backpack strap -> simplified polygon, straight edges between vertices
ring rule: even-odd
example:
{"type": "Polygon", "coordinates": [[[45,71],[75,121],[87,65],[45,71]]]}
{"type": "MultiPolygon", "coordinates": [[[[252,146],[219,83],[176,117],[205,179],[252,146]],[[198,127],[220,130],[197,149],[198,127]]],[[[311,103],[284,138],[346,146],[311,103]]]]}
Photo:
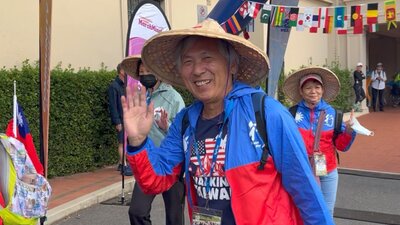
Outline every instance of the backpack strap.
{"type": "MultiPolygon", "coordinates": [[[[335,146],[335,142],[338,137],[342,132],[341,127],[342,129],[343,115],[343,111],[341,110],[335,109],[335,117],[334,132],[332,140],[333,140],[333,143],[335,146]]],[[[339,165],[340,163],[340,159],[338,151],[336,149],[336,155],[338,162],[339,165]]]]}
{"type": "Polygon", "coordinates": [[[263,92],[258,92],[253,94],[252,95],[252,101],[255,114],[256,122],[257,129],[259,133],[263,140],[264,144],[259,166],[258,167],[259,170],[263,170],[267,161],[269,152],[268,145],[268,137],[266,127],[265,114],[265,110],[264,105],[266,94],[263,92]]]}

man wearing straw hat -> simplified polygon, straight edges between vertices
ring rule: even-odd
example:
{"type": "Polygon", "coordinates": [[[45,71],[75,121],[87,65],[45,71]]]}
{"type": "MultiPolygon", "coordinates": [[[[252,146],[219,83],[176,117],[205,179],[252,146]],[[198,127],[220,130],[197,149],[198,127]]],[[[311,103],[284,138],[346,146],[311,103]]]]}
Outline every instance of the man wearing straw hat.
{"type": "Polygon", "coordinates": [[[347,151],[353,142],[356,134],[351,127],[351,119],[343,124],[338,118],[337,112],[328,102],[333,101],[339,93],[340,87],[340,82],[336,75],[328,69],[321,67],[309,67],[297,71],[288,77],[284,82],[283,89],[286,96],[296,104],[295,120],[305,143],[306,148],[317,179],[320,183],[321,189],[325,200],[332,215],[333,216],[339,177],[338,176],[336,154],[336,149],[342,151],[347,151]]]}
{"type": "MultiPolygon", "coordinates": [[[[152,101],[155,107],[154,114],[155,119],[151,129],[148,135],[152,140],[155,146],[160,146],[161,141],[164,139],[168,131],[170,123],[179,111],[184,108],[185,104],[181,96],[174,88],[158,79],[150,72],[142,61],[140,55],[134,55],[126,58],[121,62],[121,67],[130,75],[137,79],[147,90],[147,99],[152,101]]],[[[169,189],[162,193],[165,207],[165,225],[184,225],[184,188],[183,181],[179,180],[169,189]]],[[[137,182],[135,184],[129,209],[129,216],[131,225],[152,225],[150,215],[152,203],[156,195],[152,194],[144,194],[137,182]]],[[[128,86],[131,84],[128,80],[128,86]]]]}
{"type": "Polygon", "coordinates": [[[145,90],[135,87],[127,89],[128,102],[123,96],[124,123],[128,137],[127,157],[133,169],[136,180],[145,193],[159,193],[165,191],[177,180],[182,169],[185,173],[185,179],[190,216],[193,223],[216,223],[225,225],[240,224],[283,224],[288,225],[301,224],[314,225],[334,224],[310,168],[302,139],[291,116],[280,103],[266,96],[263,107],[268,139],[267,147],[269,154],[264,168],[259,167],[264,145],[263,140],[256,128],[255,112],[252,101],[252,94],[263,91],[253,87],[266,77],[269,67],[269,62],[265,53],[248,41],[240,37],[225,33],[216,21],[208,19],[193,28],[167,31],[158,34],[146,42],[142,52],[142,59],[152,72],[158,75],[160,79],[175,86],[185,88],[198,100],[177,115],[160,147],[155,147],[148,135],[152,122],[153,104],[146,105],[145,90]],[[184,125],[187,118],[188,126],[184,125]]]}

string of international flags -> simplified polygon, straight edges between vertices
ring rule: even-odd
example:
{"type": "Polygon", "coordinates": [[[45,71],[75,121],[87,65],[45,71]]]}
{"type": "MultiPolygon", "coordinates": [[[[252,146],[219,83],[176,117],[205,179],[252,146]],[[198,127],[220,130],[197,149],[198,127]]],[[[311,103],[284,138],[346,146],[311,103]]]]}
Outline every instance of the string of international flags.
{"type": "MultiPolygon", "coordinates": [[[[366,23],[369,28],[369,32],[378,32],[378,21],[379,3],[373,3],[354,5],[350,7],[350,15],[346,14],[347,6],[317,7],[301,7],[295,6],[273,5],[273,4],[248,1],[244,1],[237,11],[221,25],[227,32],[236,34],[245,29],[241,24],[248,17],[255,19],[260,14],[260,22],[269,24],[270,26],[282,28],[281,31],[287,31],[291,28],[296,28],[297,31],[303,31],[308,28],[310,33],[317,33],[319,28],[324,33],[331,33],[336,29],[337,34],[347,34],[348,28],[353,27],[353,34],[363,34],[364,16],[361,12],[361,7],[367,6],[366,17],[366,23]]],[[[387,24],[387,30],[397,28],[396,19],[396,0],[384,0],[384,17],[387,24]]]]}

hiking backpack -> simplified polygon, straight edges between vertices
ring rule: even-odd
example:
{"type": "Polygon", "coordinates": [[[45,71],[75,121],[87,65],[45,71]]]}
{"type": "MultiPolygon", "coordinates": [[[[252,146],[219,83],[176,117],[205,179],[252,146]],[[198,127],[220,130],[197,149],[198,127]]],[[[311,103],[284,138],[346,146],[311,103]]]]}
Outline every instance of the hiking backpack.
{"type": "Polygon", "coordinates": [[[4,224],[36,225],[40,217],[45,216],[47,209],[48,203],[51,193],[51,188],[47,180],[41,175],[37,173],[31,160],[28,155],[23,144],[16,139],[0,133],[0,192],[4,199],[5,207],[0,204],[0,216],[3,220],[4,224]]]}
{"type": "MultiPolygon", "coordinates": [[[[252,94],[252,99],[253,107],[255,114],[256,122],[256,126],[259,133],[262,138],[264,145],[261,157],[259,166],[258,167],[259,170],[263,170],[267,161],[269,152],[268,145],[268,141],[267,143],[268,138],[267,134],[265,116],[264,118],[265,112],[264,103],[266,95],[266,93],[262,92],[257,92],[252,94]]],[[[188,113],[186,111],[182,120],[181,135],[182,136],[183,136],[186,130],[189,125],[188,113]]],[[[183,180],[183,176],[184,170],[183,168],[179,177],[183,180]]]]}
{"type": "MultiPolygon", "coordinates": [[[[342,133],[341,127],[342,127],[343,116],[343,112],[334,108],[335,111],[334,130],[332,141],[335,146],[335,142],[338,136],[338,135],[342,133]]],[[[298,109],[298,105],[295,105],[291,107],[290,106],[289,111],[293,117],[294,118],[296,117],[297,109],[298,109]]],[[[336,154],[337,160],[338,158],[338,163],[340,163],[339,153],[338,152],[336,148],[335,147],[336,154]]]]}

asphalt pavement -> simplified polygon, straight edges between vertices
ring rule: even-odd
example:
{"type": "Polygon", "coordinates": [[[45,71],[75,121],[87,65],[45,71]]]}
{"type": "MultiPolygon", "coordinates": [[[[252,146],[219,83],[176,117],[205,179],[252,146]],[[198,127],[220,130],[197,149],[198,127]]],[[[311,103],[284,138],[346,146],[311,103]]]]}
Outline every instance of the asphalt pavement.
{"type": "MultiPolygon", "coordinates": [[[[367,175],[357,174],[340,174],[339,188],[338,193],[335,214],[335,221],[337,225],[369,225],[392,224],[400,224],[400,176],[394,177],[384,177],[377,178],[367,175]]],[[[120,225],[129,225],[128,206],[119,204],[118,202],[120,198],[115,198],[72,214],[71,215],[55,224],[60,225],[86,225],[90,224],[103,225],[119,224],[120,225]]],[[[153,204],[153,208],[151,214],[153,224],[165,224],[164,219],[164,210],[163,201],[161,196],[157,196],[153,204]]],[[[188,218],[185,219],[188,225],[188,218]]]]}

